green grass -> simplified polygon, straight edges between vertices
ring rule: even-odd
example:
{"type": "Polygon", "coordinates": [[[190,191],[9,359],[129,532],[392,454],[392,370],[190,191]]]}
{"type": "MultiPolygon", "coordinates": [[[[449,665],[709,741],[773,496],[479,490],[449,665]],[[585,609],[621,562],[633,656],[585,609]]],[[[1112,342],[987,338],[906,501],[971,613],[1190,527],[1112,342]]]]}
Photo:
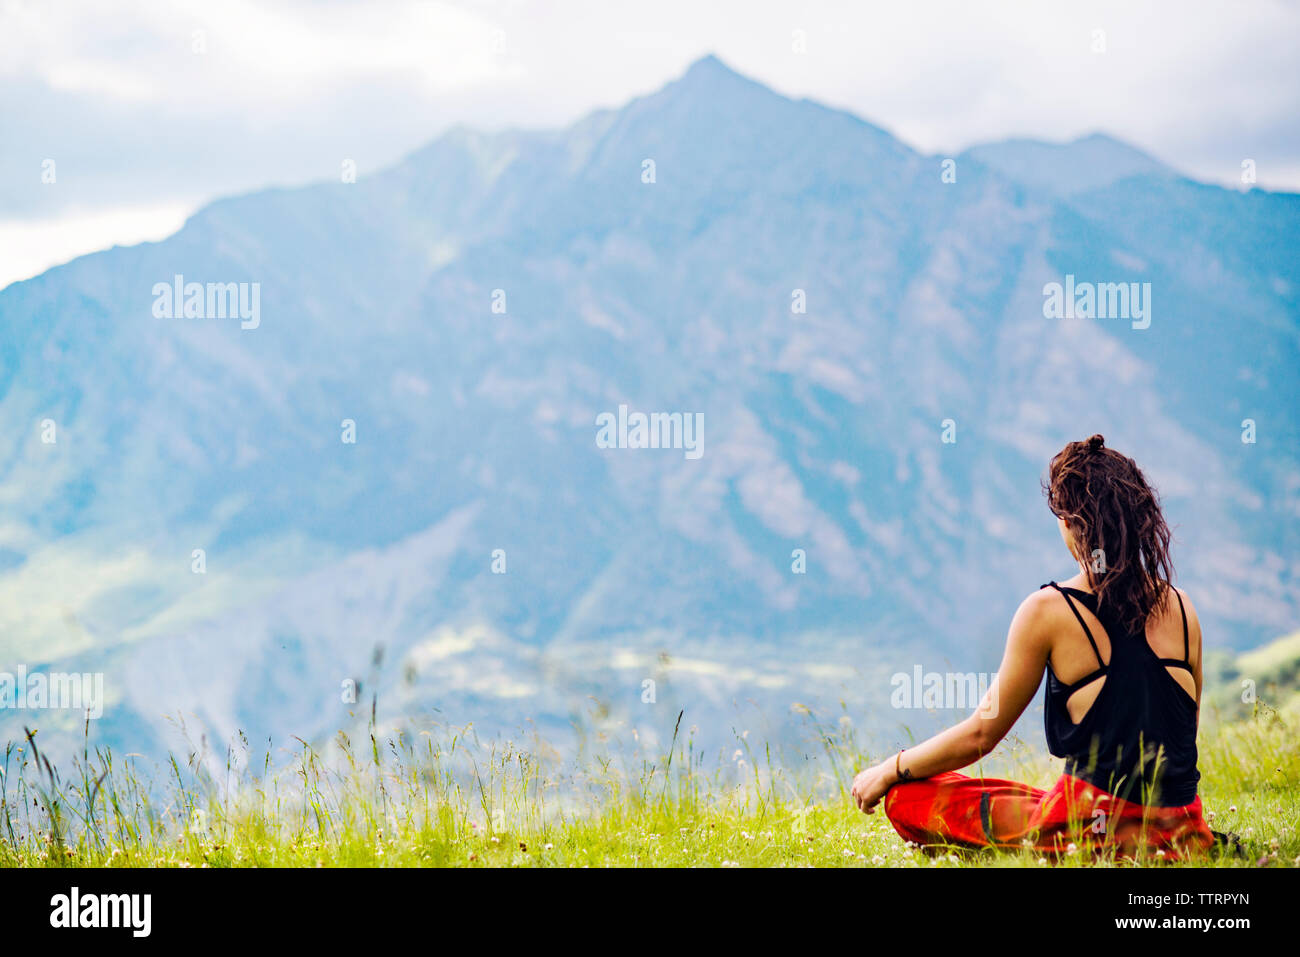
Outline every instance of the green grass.
{"type": "MultiPolygon", "coordinates": [[[[258,760],[242,735],[216,765],[199,750],[146,776],[139,761],[86,747],[66,778],[44,759],[36,739],[9,746],[4,756],[0,809],[0,866],[214,867],[447,866],[637,867],[726,866],[1044,866],[1049,862],[1034,852],[921,852],[898,839],[882,812],[863,816],[844,791],[854,772],[868,763],[846,723],[816,734],[817,759],[792,772],[739,737],[735,751],[708,766],[685,733],[658,759],[591,752],[569,765],[542,761],[545,750],[481,745],[467,732],[378,734],[368,728],[359,746],[343,734],[319,750],[298,740],[291,759],[274,769],[268,755],[258,760]]],[[[1300,714],[1259,707],[1248,717],[1205,723],[1200,738],[1203,801],[1213,828],[1242,835],[1248,857],[1220,856],[1197,862],[1223,866],[1300,865],[1300,714]]],[[[1031,754],[1011,766],[986,769],[1048,787],[1058,773],[1057,764],[1031,754]]],[[[1057,866],[1133,865],[1102,854],[1076,853],[1057,866]]]]}

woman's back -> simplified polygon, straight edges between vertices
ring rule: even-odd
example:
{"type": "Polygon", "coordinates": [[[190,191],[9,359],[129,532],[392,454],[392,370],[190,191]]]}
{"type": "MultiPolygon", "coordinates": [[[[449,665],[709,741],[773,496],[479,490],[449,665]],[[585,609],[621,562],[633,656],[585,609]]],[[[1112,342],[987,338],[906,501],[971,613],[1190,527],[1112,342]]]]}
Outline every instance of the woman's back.
{"type": "Polygon", "coordinates": [[[1189,803],[1197,796],[1196,738],[1200,677],[1200,635],[1187,611],[1188,601],[1175,589],[1148,617],[1143,634],[1127,631],[1080,579],[1066,584],[1048,583],[1057,594],[1043,597],[1060,605],[1048,666],[1048,684],[1045,705],[1045,728],[1050,751],[1067,761],[1066,772],[1114,795],[1146,805],[1177,806],[1189,803]]]}

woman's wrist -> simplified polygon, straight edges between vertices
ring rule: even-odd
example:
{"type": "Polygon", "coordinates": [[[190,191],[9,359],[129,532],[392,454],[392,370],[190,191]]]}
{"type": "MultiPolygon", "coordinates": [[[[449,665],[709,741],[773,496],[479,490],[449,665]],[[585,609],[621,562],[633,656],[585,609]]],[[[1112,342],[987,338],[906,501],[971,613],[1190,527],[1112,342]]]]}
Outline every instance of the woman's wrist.
{"type": "Polygon", "coordinates": [[[892,785],[909,781],[913,779],[910,770],[903,765],[903,757],[906,749],[900,749],[900,751],[896,754],[891,766],[890,780],[892,785]]]}
{"type": "Polygon", "coordinates": [[[896,768],[896,755],[882,761],[877,766],[883,780],[887,787],[892,788],[898,781],[898,776],[896,768]]]}
{"type": "Polygon", "coordinates": [[[896,770],[895,758],[890,758],[881,764],[884,780],[890,789],[900,781],[896,770]]]}

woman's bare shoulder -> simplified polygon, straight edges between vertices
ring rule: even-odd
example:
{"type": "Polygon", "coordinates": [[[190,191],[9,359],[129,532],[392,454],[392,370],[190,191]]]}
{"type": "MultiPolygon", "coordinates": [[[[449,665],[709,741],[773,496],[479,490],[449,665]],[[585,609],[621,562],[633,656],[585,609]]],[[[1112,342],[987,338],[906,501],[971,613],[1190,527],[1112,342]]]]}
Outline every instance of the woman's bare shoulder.
{"type": "Polygon", "coordinates": [[[1171,586],[1177,597],[1171,600],[1165,610],[1166,615],[1172,615],[1176,620],[1180,615],[1180,603],[1182,610],[1186,615],[1190,635],[1194,641],[1199,641],[1200,635],[1200,628],[1198,615],[1192,599],[1185,589],[1171,586]]]}
{"type": "Polygon", "coordinates": [[[1189,620],[1194,616],[1195,611],[1192,599],[1189,593],[1185,589],[1173,586],[1171,586],[1173,591],[1179,597],[1174,599],[1175,611],[1178,603],[1178,598],[1181,598],[1182,607],[1186,610],[1189,620]]]}
{"type": "Polygon", "coordinates": [[[1056,623],[1065,607],[1060,595],[1056,590],[1048,587],[1042,587],[1029,594],[1020,604],[1013,620],[1013,624],[1036,630],[1050,630],[1056,623]]]}

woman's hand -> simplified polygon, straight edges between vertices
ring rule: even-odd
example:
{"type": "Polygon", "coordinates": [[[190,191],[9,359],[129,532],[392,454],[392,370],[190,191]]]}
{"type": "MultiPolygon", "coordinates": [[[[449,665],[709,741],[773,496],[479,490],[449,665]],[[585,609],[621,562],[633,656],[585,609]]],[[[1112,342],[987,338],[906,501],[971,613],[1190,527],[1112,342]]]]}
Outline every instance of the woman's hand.
{"type": "Polygon", "coordinates": [[[866,813],[873,813],[875,807],[894,784],[896,779],[892,759],[862,771],[855,777],[851,790],[852,795],[861,810],[866,813]]]}

